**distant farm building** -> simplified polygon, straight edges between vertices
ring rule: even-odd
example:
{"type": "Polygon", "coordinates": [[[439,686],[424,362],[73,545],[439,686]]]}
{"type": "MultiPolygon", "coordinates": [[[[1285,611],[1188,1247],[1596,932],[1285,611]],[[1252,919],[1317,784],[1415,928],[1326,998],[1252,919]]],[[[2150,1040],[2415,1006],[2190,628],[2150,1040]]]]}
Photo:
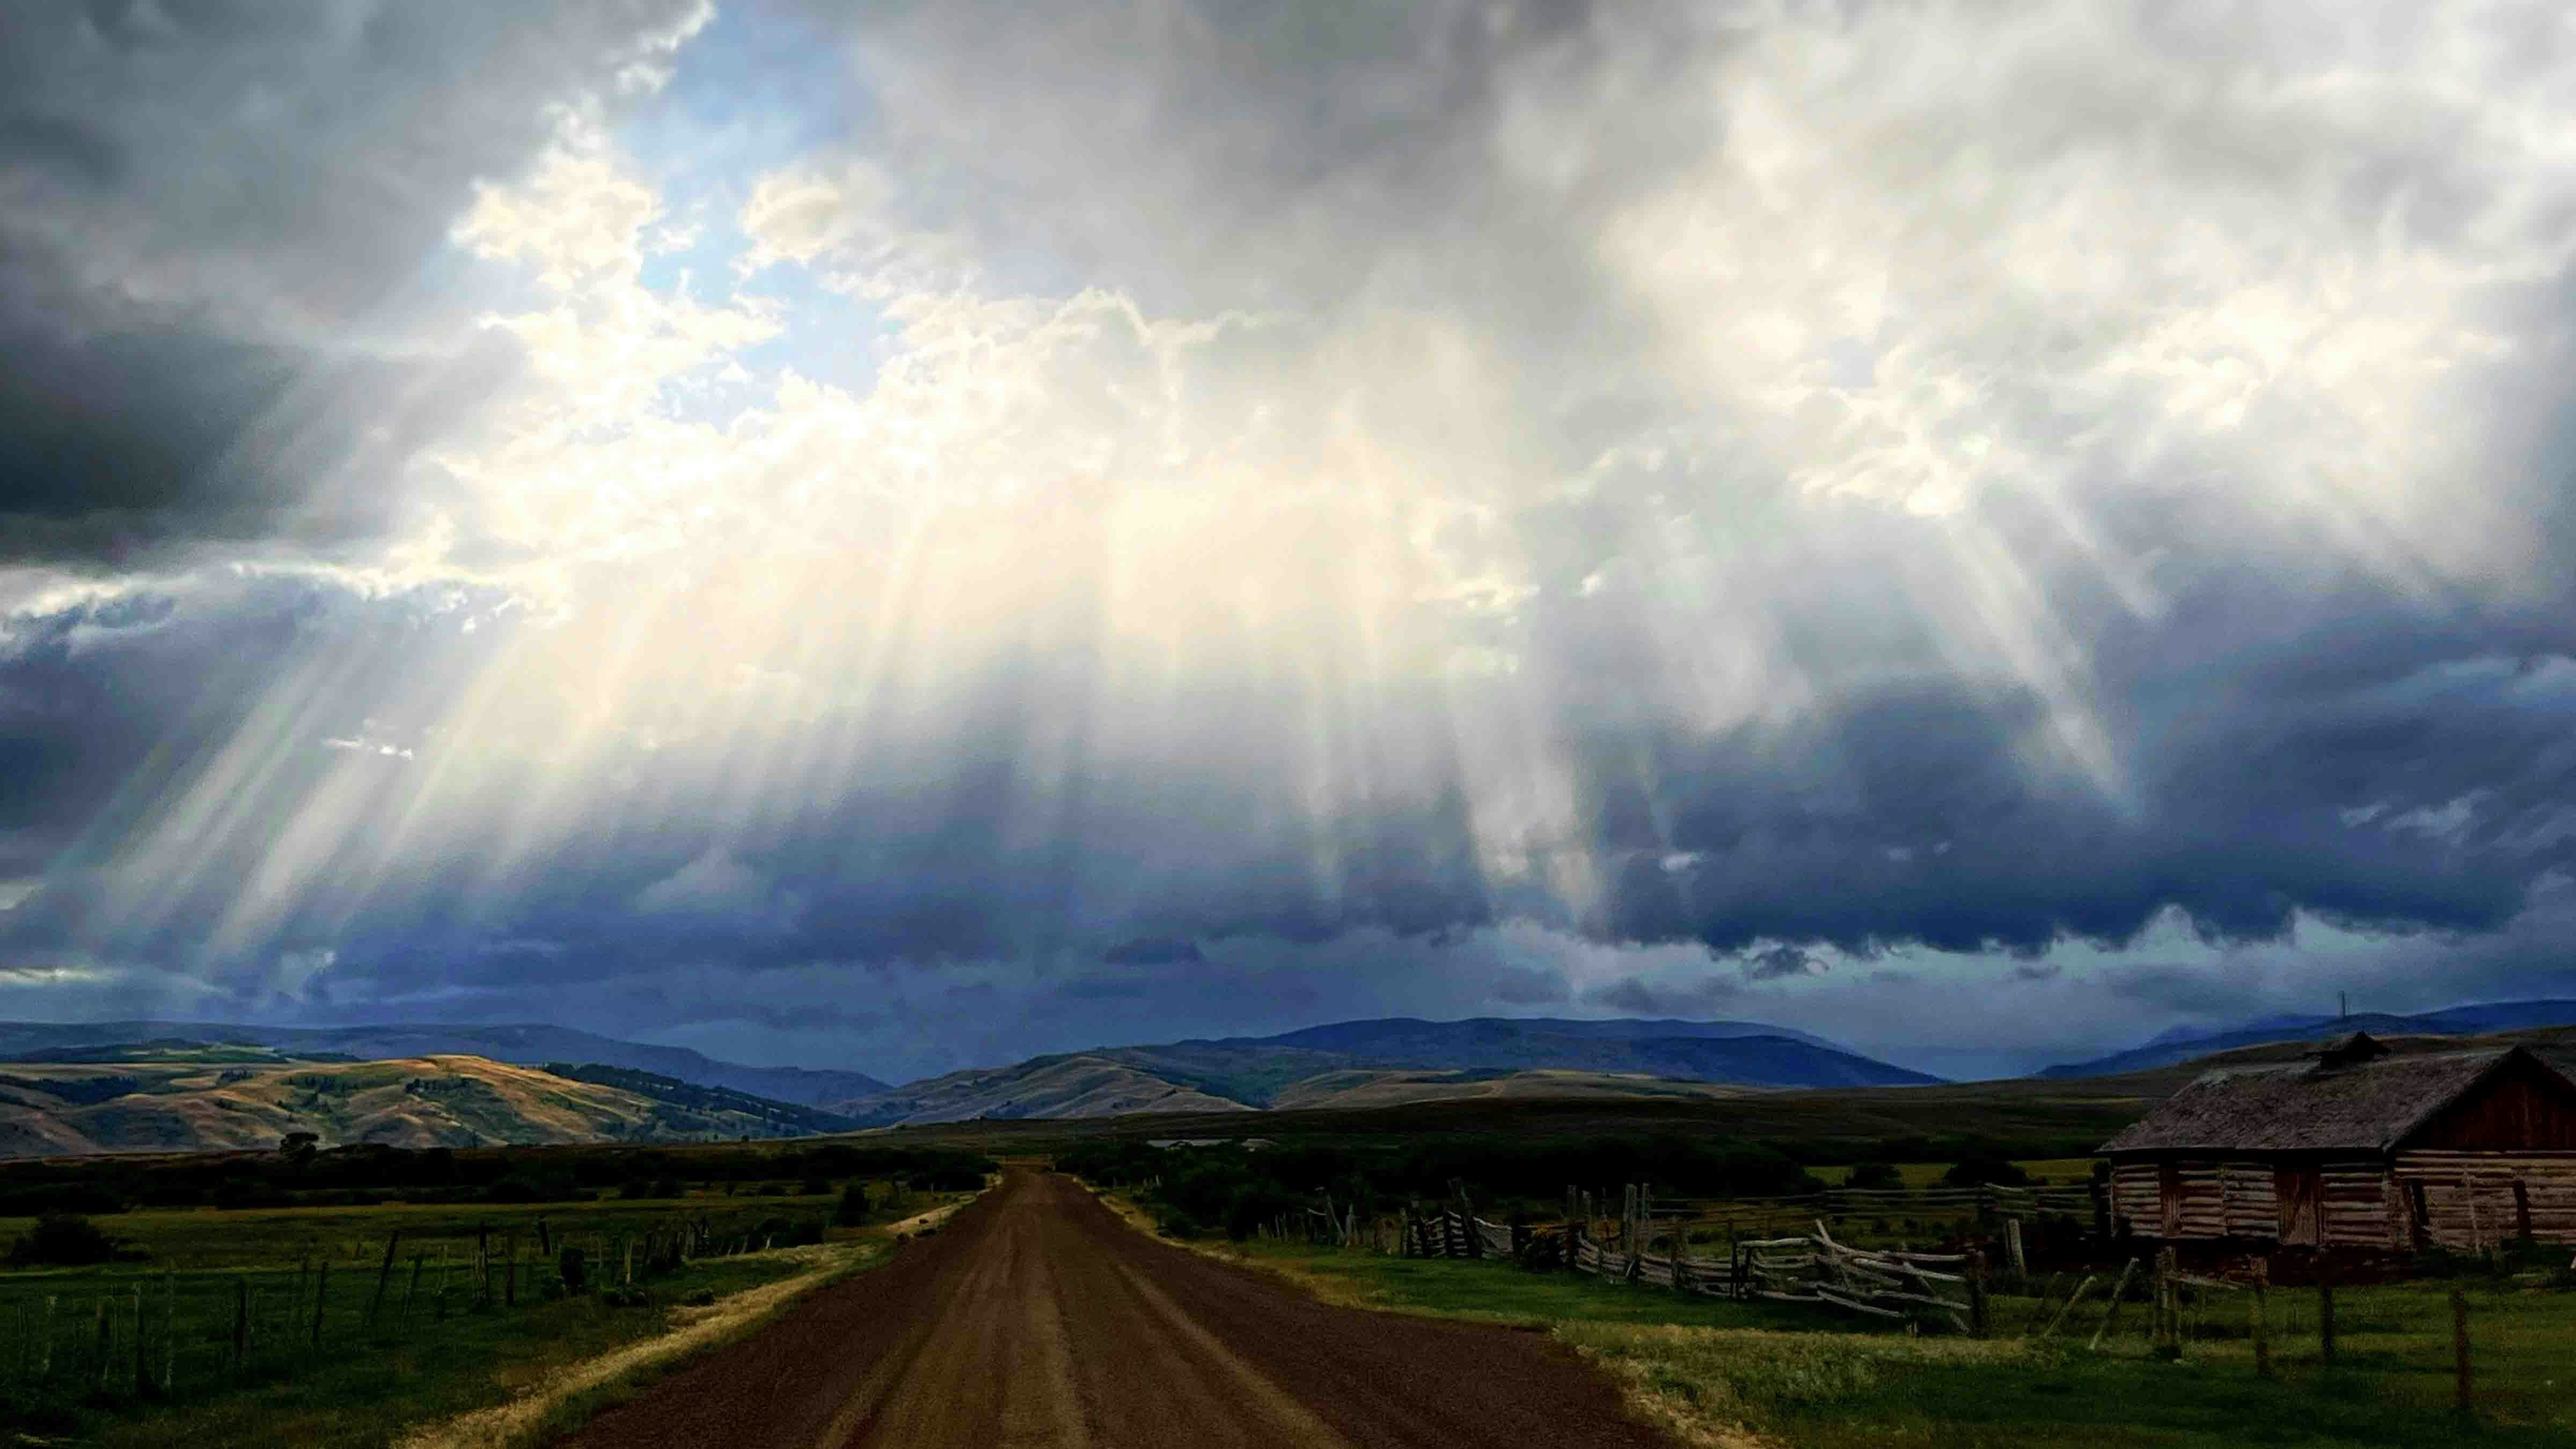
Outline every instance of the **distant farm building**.
{"type": "Polygon", "coordinates": [[[2365,1034],[2354,1032],[2297,1063],[2213,1069],[2102,1147],[2112,1164],[2112,1212],[2139,1234],[2168,1240],[2261,1239],[2285,1245],[2472,1249],[2512,1237],[2576,1243],[2576,1083],[2525,1048],[2399,1054],[2365,1034]]]}

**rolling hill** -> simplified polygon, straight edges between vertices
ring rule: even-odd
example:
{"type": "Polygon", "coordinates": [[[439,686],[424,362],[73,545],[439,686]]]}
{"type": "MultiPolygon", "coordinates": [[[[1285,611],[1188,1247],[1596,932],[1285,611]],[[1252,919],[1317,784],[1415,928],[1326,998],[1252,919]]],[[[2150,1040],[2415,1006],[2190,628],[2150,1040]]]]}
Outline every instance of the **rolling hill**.
{"type": "Polygon", "coordinates": [[[643,1071],[704,1087],[723,1088],[772,1100],[813,1106],[885,1090],[889,1084],[860,1072],[789,1067],[756,1067],[714,1059],[690,1049],[629,1042],[577,1030],[541,1024],[471,1025],[426,1023],[319,1028],[285,1028],[239,1024],[139,1020],[80,1024],[0,1022],[0,1060],[46,1054],[61,1059],[101,1060],[101,1048],[178,1042],[255,1045],[290,1053],[301,1059],[385,1060],[462,1054],[531,1066],[553,1061],[587,1063],[643,1071]]]}
{"type": "Polygon", "coordinates": [[[921,1124],[975,1119],[1064,1118],[1136,1112],[1220,1111],[1426,1101],[1458,1097],[1671,1093],[1705,1098],[1711,1089],[1923,1085],[1937,1079],[1757,1024],[1483,1018],[1454,1023],[1399,1019],[1335,1023],[1268,1038],[1205,1039],[1045,1056],[1006,1067],[962,1071],[927,1082],[829,1104],[831,1109],[871,1125],[921,1124]]]}
{"type": "Polygon", "coordinates": [[[652,1142],[800,1135],[817,1129],[799,1117],[825,1118],[809,1109],[730,1094],[671,1101],[671,1090],[704,1091],[666,1079],[660,1095],[473,1056],[443,1055],[363,1061],[313,1060],[237,1046],[211,1049],[186,1044],[160,1056],[128,1049],[103,1062],[0,1062],[0,1157],[58,1156],[108,1152],[273,1149],[290,1132],[314,1132],[324,1147],[363,1142],[414,1148],[615,1141],[652,1142]]]}
{"type": "Polygon", "coordinates": [[[1042,1056],[1007,1068],[960,1071],[837,1105],[834,1110],[870,1126],[990,1119],[996,1120],[1115,1116],[1141,1113],[1250,1111],[1248,1106],[1135,1068],[1100,1053],[1042,1056]]]}

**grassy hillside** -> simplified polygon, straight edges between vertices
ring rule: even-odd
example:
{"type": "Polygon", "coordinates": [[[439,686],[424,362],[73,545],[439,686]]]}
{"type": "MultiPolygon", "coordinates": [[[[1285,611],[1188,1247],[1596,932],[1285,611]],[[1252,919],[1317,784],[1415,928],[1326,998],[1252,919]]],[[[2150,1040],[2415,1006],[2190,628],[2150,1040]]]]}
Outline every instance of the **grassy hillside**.
{"type": "Polygon", "coordinates": [[[692,1104],[472,1056],[445,1055],[363,1062],[218,1057],[179,1051],[173,1059],[133,1059],[97,1063],[23,1062],[0,1065],[0,1156],[49,1156],[103,1152],[273,1149],[288,1133],[313,1132],[324,1146],[362,1142],[413,1148],[602,1141],[675,1141],[714,1135],[774,1137],[811,1129],[724,1099],[692,1104]]]}
{"type": "Polygon", "coordinates": [[[0,1022],[0,1060],[43,1054],[58,1060],[97,1061],[113,1059],[106,1049],[215,1043],[264,1048],[302,1060],[387,1060],[466,1055],[529,1066],[554,1061],[597,1063],[650,1072],[702,1086],[721,1087],[774,1100],[811,1105],[882,1091],[887,1084],[860,1072],[789,1067],[756,1067],[713,1059],[691,1049],[623,1041],[573,1029],[543,1024],[392,1024],[313,1028],[287,1028],[244,1024],[137,1020],[99,1023],[0,1022]]]}
{"type": "Polygon", "coordinates": [[[1011,1068],[960,1072],[835,1106],[835,1110],[869,1125],[940,1123],[982,1118],[1009,1119],[1103,1118],[1163,1113],[1239,1113],[1249,1110],[1242,1104],[1155,1076],[1101,1054],[1038,1058],[1011,1068]]]}
{"type": "Polygon", "coordinates": [[[1270,1039],[1193,1040],[1041,1057],[1007,1067],[971,1070],[828,1106],[873,1125],[921,1124],[982,1118],[1048,1120],[1128,1113],[1379,1106],[1459,1096],[1626,1095],[1707,1098],[1745,1087],[1893,1086],[1931,1083],[1933,1078],[1750,1023],[1572,1022],[1496,1019],[1438,1022],[1401,1019],[1334,1024],[1270,1039]]]}

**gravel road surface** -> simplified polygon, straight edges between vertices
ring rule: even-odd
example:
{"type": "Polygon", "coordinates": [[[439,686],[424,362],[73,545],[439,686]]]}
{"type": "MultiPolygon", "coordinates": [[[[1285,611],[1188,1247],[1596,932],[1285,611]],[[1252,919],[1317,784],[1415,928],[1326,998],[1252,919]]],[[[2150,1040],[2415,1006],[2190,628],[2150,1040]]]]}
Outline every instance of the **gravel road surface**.
{"type": "Polygon", "coordinates": [[[582,1449],[629,1449],[1060,1446],[1148,1449],[1291,1445],[1357,1449],[1661,1449],[1668,1441],[1623,1416],[1614,1386],[1544,1334],[1325,1306],[1272,1277],[1185,1251],[1137,1233],[1067,1177],[1016,1169],[933,1236],[904,1245],[890,1263],[811,1294],[762,1331],[658,1381],[561,1442],[582,1449]]]}

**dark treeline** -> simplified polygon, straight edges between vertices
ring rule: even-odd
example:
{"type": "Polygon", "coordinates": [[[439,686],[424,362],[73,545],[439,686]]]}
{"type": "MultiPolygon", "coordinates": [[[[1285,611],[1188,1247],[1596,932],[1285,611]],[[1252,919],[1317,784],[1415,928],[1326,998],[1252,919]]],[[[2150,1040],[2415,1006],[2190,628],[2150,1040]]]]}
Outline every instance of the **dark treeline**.
{"type": "Polygon", "coordinates": [[[152,1207],[248,1208],[305,1205],[366,1205],[384,1201],[517,1203],[679,1196],[691,1185],[758,1186],[765,1193],[829,1193],[851,1178],[895,1179],[918,1191],[972,1190],[998,1165],[982,1153],[942,1147],[855,1146],[847,1143],[676,1152],[647,1147],[495,1150],[404,1149],[366,1143],[319,1151],[311,1142],[292,1138],[280,1151],[133,1162],[97,1158],[20,1163],[0,1172],[0,1217],[66,1213],[97,1214],[152,1207]]]}
{"type": "Polygon", "coordinates": [[[1418,1201],[1451,1200],[1461,1186],[1488,1216],[1555,1215],[1568,1185],[1615,1195],[1623,1182],[1649,1181],[1658,1193],[1706,1197],[1767,1196],[1817,1190],[1824,1185],[1791,1157],[1768,1145],[1701,1135],[1670,1134],[1623,1137],[1534,1138],[1470,1135],[1388,1142],[1292,1142],[1253,1151],[1235,1144],[1157,1149],[1136,1140],[1084,1143],[1056,1156],[1057,1167],[1108,1186],[1159,1183],[1147,1194],[1168,1229],[1181,1236],[1218,1230],[1238,1239],[1282,1212],[1300,1212],[1330,1193],[1336,1209],[1356,1205],[1364,1214],[1418,1201]]]}

